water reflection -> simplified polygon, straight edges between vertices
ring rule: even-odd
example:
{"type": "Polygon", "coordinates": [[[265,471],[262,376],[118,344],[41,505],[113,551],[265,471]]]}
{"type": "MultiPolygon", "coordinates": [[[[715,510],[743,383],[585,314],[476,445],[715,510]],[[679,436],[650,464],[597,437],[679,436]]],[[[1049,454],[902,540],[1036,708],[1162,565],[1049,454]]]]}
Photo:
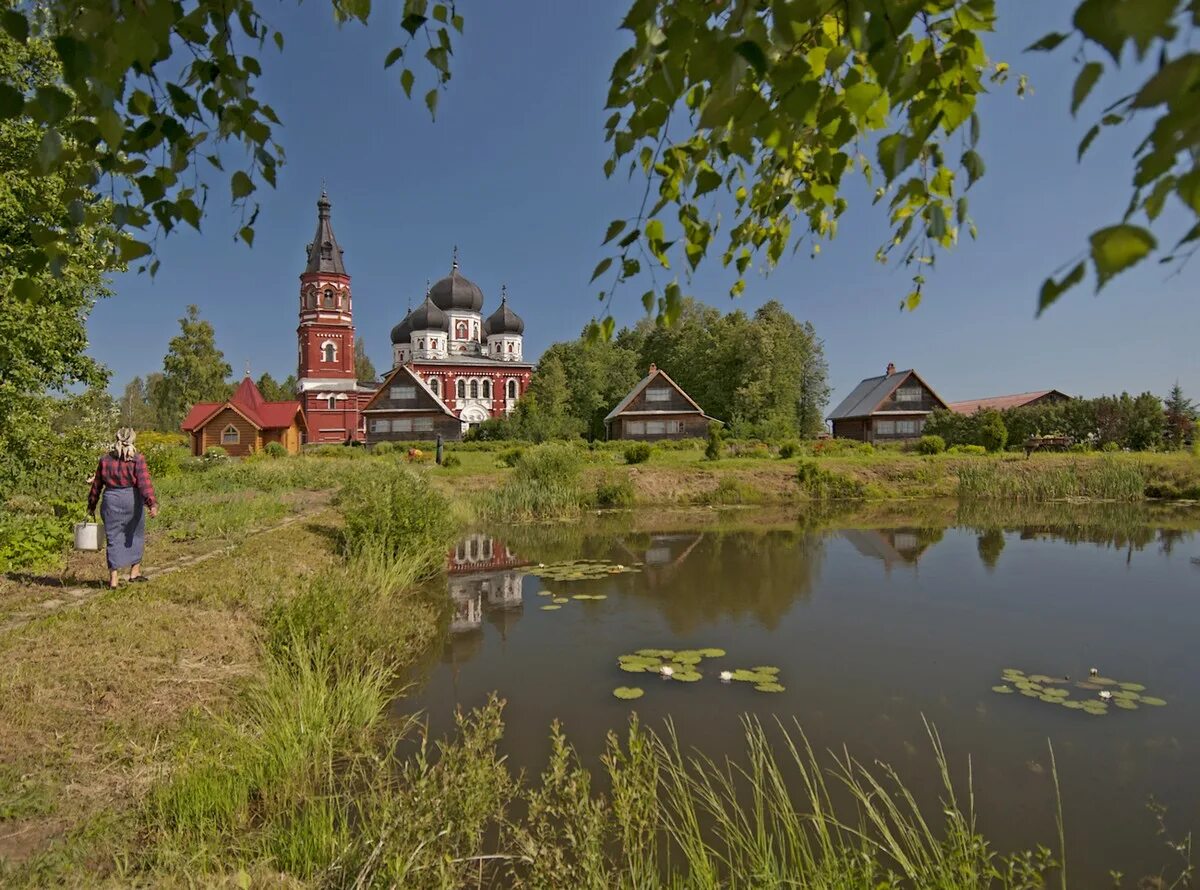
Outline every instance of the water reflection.
{"type": "Polygon", "coordinates": [[[945,530],[940,528],[899,528],[895,529],[851,529],[840,532],[863,557],[883,561],[886,573],[898,566],[915,568],[921,557],[928,549],[942,539],[945,530]]]}
{"type": "Polygon", "coordinates": [[[519,617],[523,608],[521,567],[529,563],[512,551],[503,540],[486,533],[478,532],[464,536],[447,555],[447,586],[452,609],[449,626],[452,643],[447,650],[447,655],[452,661],[467,658],[478,649],[479,636],[485,616],[500,631],[502,639],[506,637],[508,629],[519,617]]]}

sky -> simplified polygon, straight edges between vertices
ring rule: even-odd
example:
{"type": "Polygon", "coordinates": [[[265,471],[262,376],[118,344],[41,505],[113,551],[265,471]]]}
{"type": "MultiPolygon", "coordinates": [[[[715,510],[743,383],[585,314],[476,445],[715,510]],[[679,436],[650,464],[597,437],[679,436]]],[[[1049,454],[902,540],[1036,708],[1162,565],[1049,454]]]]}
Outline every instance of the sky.
{"type": "MultiPolygon", "coordinates": [[[[286,33],[285,52],[266,46],[260,98],[272,104],[285,124],[277,135],[288,153],[275,190],[263,186],[253,249],[233,239],[240,219],[226,203],[227,183],[216,182],[201,233],[181,229],[160,241],[158,275],[121,274],[89,320],[90,352],[111,369],[115,394],[133,377],[156,371],[188,304],[197,304],[236,374],[269,372],[279,380],[295,370],[298,280],[316,223],[316,201],[324,181],[353,287],[356,330],[380,371],[390,366],[390,330],[424,294],[425,283],[446,276],[457,244],[462,272],[482,287],[487,315],[497,306],[502,283],[526,325],[525,357],[535,358],[554,341],[573,338],[600,309],[590,277],[608,221],[636,212],[642,183],[602,176],[609,148],[603,139],[608,72],[629,38],[616,28],[627,2],[536,0],[501,4],[459,0],[467,29],[456,40],[452,79],[432,122],[422,101],[405,99],[396,68],[384,71],[383,59],[401,37],[395,4],[378,4],[370,26],[336,26],[327,3],[260,5],[270,24],[286,33]]],[[[1079,258],[1091,230],[1119,221],[1127,202],[1137,131],[1102,135],[1079,165],[1075,147],[1106,100],[1119,96],[1121,81],[1103,79],[1077,120],[1068,114],[1074,70],[1066,45],[1055,55],[1021,51],[1048,30],[1068,30],[1071,2],[1001,0],[1001,29],[988,44],[992,54],[1031,78],[1033,94],[1018,100],[1014,80],[981,100],[982,151],[988,172],[969,194],[980,238],[939,257],[916,312],[898,310],[913,271],[875,263],[873,253],[889,232],[883,207],[872,207],[865,187],[854,185],[836,238],[814,260],[803,247],[769,274],[751,274],[743,297],[727,297],[735,275],[715,258],[702,265],[683,290],[724,311],[753,310],[772,298],[815,327],[824,344],[833,392],[831,408],[862,378],[881,374],[888,363],[915,369],[947,401],[1050,388],[1085,396],[1124,391],[1165,393],[1177,379],[1192,396],[1200,396],[1200,272],[1195,264],[1178,271],[1150,261],[1114,279],[1098,297],[1090,281],[1035,319],[1036,296],[1043,280],[1079,258]]],[[[611,304],[618,326],[640,319],[642,286],[634,281],[611,304]]],[[[1186,230],[1182,214],[1167,212],[1158,240],[1172,244],[1186,230]]]]}

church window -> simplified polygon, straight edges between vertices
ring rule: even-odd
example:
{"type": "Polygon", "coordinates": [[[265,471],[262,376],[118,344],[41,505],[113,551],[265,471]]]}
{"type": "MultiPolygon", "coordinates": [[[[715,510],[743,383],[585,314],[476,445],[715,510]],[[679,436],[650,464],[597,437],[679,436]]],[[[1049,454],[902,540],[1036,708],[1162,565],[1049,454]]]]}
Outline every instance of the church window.
{"type": "Polygon", "coordinates": [[[322,357],[324,362],[335,362],[337,359],[336,345],[331,342],[326,342],[322,347],[322,357]]]}
{"type": "Polygon", "coordinates": [[[390,387],[390,399],[398,401],[411,400],[416,398],[416,389],[414,385],[398,385],[390,387]]]}
{"type": "Polygon", "coordinates": [[[459,321],[456,325],[456,337],[461,340],[467,338],[468,334],[468,329],[465,321],[459,321]]]}
{"type": "Polygon", "coordinates": [[[230,423],[223,431],[221,435],[221,441],[223,445],[236,445],[240,443],[240,433],[236,426],[230,423]]]}
{"type": "Polygon", "coordinates": [[[646,402],[666,402],[671,400],[671,390],[667,388],[651,388],[646,391],[646,402]]]}
{"type": "Polygon", "coordinates": [[[327,289],[324,293],[324,308],[334,308],[334,295],[332,290],[327,289]]]}
{"type": "Polygon", "coordinates": [[[327,399],[327,408],[330,410],[337,410],[337,397],[333,395],[329,395],[327,399]]]}
{"type": "Polygon", "coordinates": [[[507,386],[507,398],[514,401],[517,397],[517,381],[514,379],[509,379],[507,386]]]}
{"type": "Polygon", "coordinates": [[[418,348],[420,349],[424,349],[425,343],[424,339],[422,338],[418,340],[418,348]]]}
{"type": "Polygon", "coordinates": [[[491,399],[491,381],[485,379],[482,383],[482,397],[486,399],[491,399]]]}
{"type": "Polygon", "coordinates": [[[434,394],[440,396],[441,392],[441,386],[439,378],[432,378],[429,382],[430,388],[434,394]]]}
{"type": "Polygon", "coordinates": [[[501,350],[501,345],[498,341],[493,344],[494,346],[494,352],[498,354],[501,350]]]}
{"type": "Polygon", "coordinates": [[[470,397],[474,399],[479,398],[479,382],[476,380],[472,380],[470,383],[470,397]]]}
{"type": "Polygon", "coordinates": [[[511,354],[513,351],[513,344],[514,343],[510,342],[507,345],[507,352],[511,354]]]}
{"type": "Polygon", "coordinates": [[[307,308],[312,309],[317,308],[317,296],[315,290],[310,289],[306,294],[306,302],[307,308]]]}
{"type": "Polygon", "coordinates": [[[457,381],[456,393],[458,399],[464,399],[466,396],[466,384],[464,379],[460,378],[457,381]]]}

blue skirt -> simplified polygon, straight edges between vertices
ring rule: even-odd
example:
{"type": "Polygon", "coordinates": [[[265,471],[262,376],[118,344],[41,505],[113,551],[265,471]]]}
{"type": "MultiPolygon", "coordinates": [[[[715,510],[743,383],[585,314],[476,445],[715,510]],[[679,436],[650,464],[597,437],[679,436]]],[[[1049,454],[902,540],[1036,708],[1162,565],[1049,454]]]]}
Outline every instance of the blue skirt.
{"type": "Polygon", "coordinates": [[[102,494],[101,512],[106,538],[106,556],[108,568],[112,570],[139,564],[143,559],[145,520],[142,495],[135,487],[107,488],[102,494]]]}

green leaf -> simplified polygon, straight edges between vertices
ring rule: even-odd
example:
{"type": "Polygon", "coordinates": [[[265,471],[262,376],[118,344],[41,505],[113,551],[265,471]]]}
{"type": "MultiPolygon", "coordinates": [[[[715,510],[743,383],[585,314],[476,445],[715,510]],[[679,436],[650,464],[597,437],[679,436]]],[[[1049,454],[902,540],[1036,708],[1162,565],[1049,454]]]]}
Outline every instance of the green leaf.
{"type": "Polygon", "coordinates": [[[1115,62],[1119,64],[1121,50],[1128,33],[1122,28],[1118,18],[1114,13],[1114,0],[1084,0],[1076,9],[1073,21],[1074,26],[1088,38],[1106,49],[1115,62]]]}
{"type": "Polygon", "coordinates": [[[1146,83],[1133,99],[1132,108],[1146,108],[1194,95],[1200,84],[1200,54],[1190,53],[1167,63],[1152,77],[1146,83]]]}
{"type": "Polygon", "coordinates": [[[56,129],[49,129],[45,133],[39,145],[36,160],[37,169],[43,172],[48,172],[54,166],[61,156],[62,150],[62,138],[56,129]]]}
{"type": "Polygon", "coordinates": [[[439,97],[437,89],[436,88],[430,90],[425,97],[425,103],[432,117],[436,120],[436,110],[439,97]]]}
{"type": "Polygon", "coordinates": [[[644,293],[641,298],[641,301],[646,313],[648,314],[652,311],[654,304],[654,291],[651,290],[644,293]]]}
{"type": "Polygon", "coordinates": [[[1149,232],[1142,227],[1126,224],[1120,224],[1095,231],[1090,237],[1092,259],[1096,267],[1098,292],[1113,277],[1143,259],[1157,246],[1157,242],[1149,232]]]}
{"type": "Polygon", "coordinates": [[[662,221],[657,219],[652,219],[645,225],[645,234],[647,239],[652,245],[660,243],[664,240],[664,227],[662,221]]]}
{"type": "Polygon", "coordinates": [[[902,308],[908,311],[914,311],[920,304],[922,296],[920,289],[912,291],[908,294],[902,304],[902,308]]]}
{"type": "Polygon", "coordinates": [[[1051,305],[1066,291],[1082,282],[1085,272],[1085,263],[1081,261],[1059,282],[1055,282],[1051,277],[1044,282],[1040,292],[1037,314],[1040,316],[1043,311],[1051,305]]]}
{"type": "Polygon", "coordinates": [[[962,155],[962,164],[968,175],[968,188],[984,175],[985,171],[985,166],[982,158],[975,150],[969,150],[962,155]]]}
{"type": "Polygon", "coordinates": [[[0,15],[0,26],[14,39],[24,44],[27,40],[29,35],[29,22],[25,15],[18,11],[11,9],[5,9],[0,15]]]}
{"type": "Polygon", "coordinates": [[[720,186],[723,181],[721,175],[714,170],[706,161],[700,167],[697,173],[696,181],[695,196],[698,197],[709,192],[714,190],[720,186]]]}
{"type": "Polygon", "coordinates": [[[401,85],[405,92],[407,97],[411,98],[413,85],[415,78],[413,73],[410,69],[406,68],[401,72],[400,79],[401,85]]]}
{"type": "Polygon", "coordinates": [[[882,94],[881,88],[876,84],[868,82],[862,82],[849,87],[845,91],[843,95],[845,103],[854,116],[860,119],[865,118],[871,106],[882,94]]]}
{"type": "Polygon", "coordinates": [[[20,91],[7,84],[0,83],[0,119],[11,119],[20,115],[24,106],[24,97],[20,91]]]}
{"type": "Polygon", "coordinates": [[[1176,187],[1176,193],[1186,206],[1200,216],[1200,167],[1194,167],[1191,171],[1180,178],[1176,187]]]}
{"type": "Polygon", "coordinates": [[[246,197],[254,191],[255,187],[249,176],[243,171],[240,170],[235,172],[231,178],[231,190],[233,199],[236,200],[246,197]]]}
{"type": "Polygon", "coordinates": [[[601,275],[610,268],[613,262],[613,257],[605,257],[596,266],[589,281],[589,283],[593,282],[601,275]]]}
{"type": "Polygon", "coordinates": [[[385,70],[393,65],[404,56],[404,47],[397,46],[390,51],[386,57],[384,64],[385,70]]]}
{"type": "Polygon", "coordinates": [[[1025,51],[1030,52],[1034,51],[1047,52],[1056,48],[1069,37],[1067,34],[1056,32],[1051,32],[1026,48],[1025,51]]]}
{"type": "Polygon", "coordinates": [[[1072,95],[1071,112],[1073,116],[1086,99],[1103,73],[1103,65],[1097,62],[1089,62],[1082,69],[1075,82],[1072,95]]]}
{"type": "Polygon", "coordinates": [[[127,263],[131,261],[150,254],[152,251],[150,245],[130,237],[122,237],[120,244],[120,258],[122,262],[127,263]]]}
{"type": "Polygon", "coordinates": [[[1080,143],[1077,152],[1077,160],[1081,161],[1084,155],[1092,143],[1099,134],[1101,129],[1099,125],[1093,125],[1080,143]]]}
{"type": "Polygon", "coordinates": [[[601,244],[606,244],[623,231],[626,225],[626,221],[622,220],[614,220],[609,224],[604,238],[601,244]]]}
{"type": "Polygon", "coordinates": [[[892,134],[881,139],[878,148],[878,156],[879,164],[889,182],[893,180],[910,165],[915,158],[908,156],[909,140],[902,134],[892,134]]]}
{"type": "Polygon", "coordinates": [[[239,231],[239,237],[249,246],[253,247],[254,233],[254,229],[249,226],[244,226],[239,231]]]}
{"type": "Polygon", "coordinates": [[[751,40],[745,40],[734,46],[734,51],[753,67],[757,75],[761,76],[766,71],[768,63],[765,53],[758,43],[751,40]]]}

